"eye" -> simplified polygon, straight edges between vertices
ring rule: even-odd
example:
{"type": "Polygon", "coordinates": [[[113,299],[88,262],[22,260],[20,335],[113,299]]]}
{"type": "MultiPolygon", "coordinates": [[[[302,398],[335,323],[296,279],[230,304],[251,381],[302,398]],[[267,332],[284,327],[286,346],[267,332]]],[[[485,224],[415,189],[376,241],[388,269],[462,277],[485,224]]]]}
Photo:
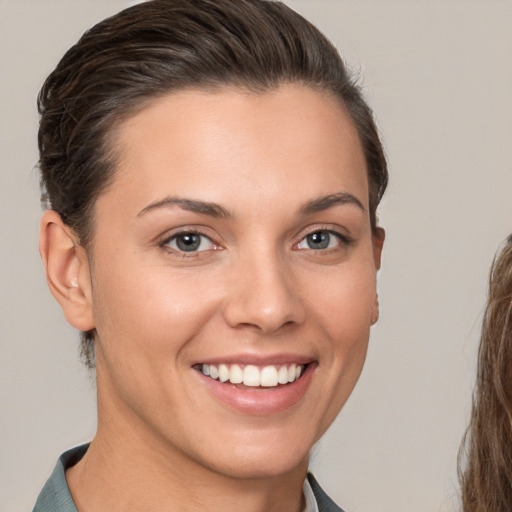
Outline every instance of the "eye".
{"type": "Polygon", "coordinates": [[[324,250],[332,248],[342,244],[342,237],[338,234],[331,231],[325,230],[320,230],[309,234],[302,239],[297,245],[297,249],[301,249],[324,250]]]}
{"type": "Polygon", "coordinates": [[[179,252],[198,252],[217,249],[217,247],[207,236],[193,232],[183,232],[178,234],[174,235],[163,243],[162,246],[172,249],[179,252]]]}

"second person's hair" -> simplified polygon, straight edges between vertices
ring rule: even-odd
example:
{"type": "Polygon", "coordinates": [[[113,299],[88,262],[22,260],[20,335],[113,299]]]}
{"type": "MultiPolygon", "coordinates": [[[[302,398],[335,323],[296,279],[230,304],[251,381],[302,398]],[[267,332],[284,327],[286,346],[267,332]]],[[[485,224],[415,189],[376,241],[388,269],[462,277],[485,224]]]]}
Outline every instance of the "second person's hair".
{"type": "Polygon", "coordinates": [[[512,234],[507,240],[501,251],[496,257],[490,272],[488,300],[483,322],[478,358],[477,381],[474,396],[470,424],[460,451],[460,464],[465,466],[460,472],[463,506],[464,512],[510,512],[512,508],[512,234]]]}

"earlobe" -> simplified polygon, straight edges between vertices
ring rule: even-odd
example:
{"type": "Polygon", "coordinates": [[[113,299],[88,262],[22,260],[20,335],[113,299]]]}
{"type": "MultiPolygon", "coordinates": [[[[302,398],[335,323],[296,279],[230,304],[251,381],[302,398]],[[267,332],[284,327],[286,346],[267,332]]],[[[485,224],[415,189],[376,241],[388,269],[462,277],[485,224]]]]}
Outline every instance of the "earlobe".
{"type": "MultiPolygon", "coordinates": [[[[384,229],[380,227],[376,227],[373,231],[372,237],[373,245],[373,252],[374,262],[376,270],[379,270],[381,266],[381,261],[382,251],[384,243],[385,237],[385,233],[384,229]]],[[[379,317],[379,300],[377,292],[372,306],[371,317],[371,325],[374,325],[378,321],[379,317]]]]}
{"type": "Polygon", "coordinates": [[[371,316],[370,320],[372,326],[373,325],[378,321],[379,317],[379,303],[378,294],[376,294],[375,300],[373,305],[372,306],[371,316]]]}
{"type": "Polygon", "coordinates": [[[49,288],[52,294],[59,303],[66,319],[74,327],[83,331],[89,331],[95,327],[92,309],[90,274],[86,250],[78,244],[72,231],[62,220],[59,214],[52,210],[47,210],[42,217],[40,227],[40,242],[39,246],[49,288]]]}

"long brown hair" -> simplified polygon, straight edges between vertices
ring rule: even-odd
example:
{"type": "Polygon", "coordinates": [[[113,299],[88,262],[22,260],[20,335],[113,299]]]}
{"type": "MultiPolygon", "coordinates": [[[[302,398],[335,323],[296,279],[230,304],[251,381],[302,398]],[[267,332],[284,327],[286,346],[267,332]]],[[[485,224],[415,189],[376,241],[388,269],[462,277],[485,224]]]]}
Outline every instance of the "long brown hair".
{"type": "Polygon", "coordinates": [[[489,295],[483,322],[478,358],[477,380],[475,389],[470,423],[463,440],[459,454],[459,473],[462,489],[462,503],[465,512],[508,512],[512,510],[512,235],[510,235],[492,265],[489,278],[489,295]]]}

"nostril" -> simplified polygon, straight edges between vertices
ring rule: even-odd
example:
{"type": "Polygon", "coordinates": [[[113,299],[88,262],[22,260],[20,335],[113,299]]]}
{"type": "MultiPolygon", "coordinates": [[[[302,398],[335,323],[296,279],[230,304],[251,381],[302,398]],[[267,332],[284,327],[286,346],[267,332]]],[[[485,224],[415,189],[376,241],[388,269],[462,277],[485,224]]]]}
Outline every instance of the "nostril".
{"type": "Polygon", "coordinates": [[[285,330],[287,330],[294,327],[298,323],[292,320],[288,320],[283,323],[276,324],[272,324],[268,322],[263,321],[247,322],[243,322],[230,326],[235,329],[253,331],[259,333],[269,334],[280,333],[285,330]]]}

